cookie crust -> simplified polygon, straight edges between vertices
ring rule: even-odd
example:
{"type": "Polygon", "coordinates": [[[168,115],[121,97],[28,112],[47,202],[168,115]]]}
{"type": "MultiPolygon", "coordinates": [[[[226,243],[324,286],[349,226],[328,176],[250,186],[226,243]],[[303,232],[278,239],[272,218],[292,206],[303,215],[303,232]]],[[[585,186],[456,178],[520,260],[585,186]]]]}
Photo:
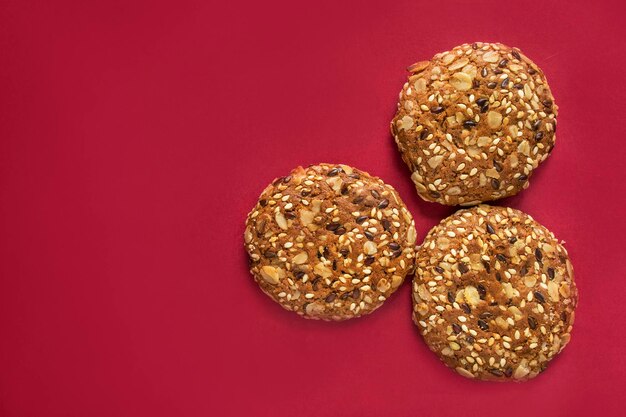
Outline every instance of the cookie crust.
{"type": "Polygon", "coordinates": [[[306,168],[298,167],[285,177],[278,178],[263,191],[258,202],[248,216],[244,235],[245,247],[249,255],[251,273],[262,290],[284,308],[307,318],[329,320],[344,320],[370,313],[380,306],[402,283],[406,275],[413,272],[416,234],[412,217],[396,191],[380,179],[357,169],[344,165],[318,164],[306,168]]]}
{"type": "Polygon", "coordinates": [[[569,342],[578,298],[572,267],[566,250],[553,234],[526,214],[514,209],[481,205],[473,208],[461,210],[444,220],[429,232],[416,256],[416,270],[413,286],[413,320],[430,348],[446,365],[465,377],[486,380],[526,380],[534,377],[544,370],[548,364],[569,342]]]}
{"type": "Polygon", "coordinates": [[[513,195],[528,187],[533,172],[549,155],[555,144],[557,107],[542,70],[518,49],[499,44],[479,43],[465,44],[435,55],[432,60],[415,63],[408,68],[410,75],[399,96],[398,111],[391,124],[391,131],[404,161],[410,169],[417,192],[423,199],[447,205],[472,205],[513,195]]]}

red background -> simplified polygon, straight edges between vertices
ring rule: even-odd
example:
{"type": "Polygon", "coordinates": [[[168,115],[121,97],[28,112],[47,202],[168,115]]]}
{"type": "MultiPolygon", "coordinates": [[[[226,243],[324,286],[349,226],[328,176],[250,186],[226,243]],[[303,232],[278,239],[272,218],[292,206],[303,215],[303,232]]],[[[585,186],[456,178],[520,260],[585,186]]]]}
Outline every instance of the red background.
{"type": "Polygon", "coordinates": [[[436,416],[620,415],[625,385],[624,276],[624,138],[625,26],[617,1],[501,2],[310,2],[171,2],[1,1],[0,10],[0,416],[436,416]],[[420,240],[428,229],[453,210],[419,200],[388,132],[407,65],[464,42],[497,41],[521,48],[545,70],[560,109],[557,146],[552,156],[535,175],[528,190],[502,203],[527,211],[567,242],[582,297],[571,344],[543,375],[525,384],[492,384],[466,380],[447,370],[425,346],[410,320],[410,285],[405,285],[380,310],[368,317],[344,323],[309,322],[285,311],[262,294],[249,276],[242,238],[244,218],[265,185],[297,165],[324,161],[351,164],[382,178],[397,188],[415,216],[420,240]]]}

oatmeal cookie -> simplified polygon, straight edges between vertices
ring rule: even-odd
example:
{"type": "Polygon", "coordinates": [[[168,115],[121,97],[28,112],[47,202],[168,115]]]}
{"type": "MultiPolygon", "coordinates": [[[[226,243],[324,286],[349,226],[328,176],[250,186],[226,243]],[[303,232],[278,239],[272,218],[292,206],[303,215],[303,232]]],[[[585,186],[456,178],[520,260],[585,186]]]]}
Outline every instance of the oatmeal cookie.
{"type": "Polygon", "coordinates": [[[528,187],[531,174],[549,155],[555,144],[557,107],[542,70],[518,49],[499,44],[476,43],[462,45],[436,55],[429,61],[419,62],[408,67],[410,75],[400,94],[397,113],[391,124],[391,131],[404,161],[412,172],[411,177],[419,194],[423,199],[447,205],[472,205],[513,195],[528,187]]]}
{"type": "Polygon", "coordinates": [[[247,219],[244,237],[254,279],[265,293],[286,309],[308,318],[330,320],[343,320],[367,314],[379,307],[401,284],[407,274],[412,273],[414,267],[416,232],[413,219],[396,191],[380,179],[354,168],[344,165],[318,164],[306,168],[298,167],[287,176],[277,179],[265,189],[247,219]]]}

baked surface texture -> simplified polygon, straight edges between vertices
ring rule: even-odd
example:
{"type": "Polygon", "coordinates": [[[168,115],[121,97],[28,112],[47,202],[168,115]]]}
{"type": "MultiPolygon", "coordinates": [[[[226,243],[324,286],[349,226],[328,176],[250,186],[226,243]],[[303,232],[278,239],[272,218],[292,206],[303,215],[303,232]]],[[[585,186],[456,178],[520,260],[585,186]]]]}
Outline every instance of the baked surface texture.
{"type": "Polygon", "coordinates": [[[265,189],[247,219],[244,235],[246,249],[250,259],[250,268],[255,280],[264,292],[286,309],[308,318],[330,320],[343,320],[370,313],[380,306],[402,283],[406,275],[414,271],[416,233],[413,219],[395,190],[380,179],[354,168],[344,165],[319,164],[293,170],[288,176],[277,179],[265,189]]]}
{"type": "Polygon", "coordinates": [[[548,363],[569,343],[578,295],[574,280],[572,267],[566,250],[551,232],[523,212],[509,208],[482,205],[467,209],[460,210],[440,223],[429,232],[416,256],[416,270],[413,286],[413,319],[429,347],[446,365],[465,377],[486,380],[526,380],[534,377],[544,370],[548,363]]]}
{"type": "Polygon", "coordinates": [[[423,199],[447,205],[472,205],[513,195],[528,187],[533,172],[549,155],[555,144],[557,107],[542,70],[518,49],[499,44],[476,43],[462,45],[434,56],[432,60],[415,63],[408,68],[410,75],[399,96],[398,111],[391,124],[391,131],[404,161],[412,172],[411,177],[418,193],[423,199]]]}

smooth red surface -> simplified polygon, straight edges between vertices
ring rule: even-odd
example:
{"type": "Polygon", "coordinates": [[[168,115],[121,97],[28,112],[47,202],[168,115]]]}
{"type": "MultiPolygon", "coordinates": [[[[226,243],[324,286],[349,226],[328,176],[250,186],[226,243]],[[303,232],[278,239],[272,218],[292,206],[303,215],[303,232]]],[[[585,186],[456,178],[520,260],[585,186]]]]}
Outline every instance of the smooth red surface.
{"type": "Polygon", "coordinates": [[[0,416],[544,416],[622,415],[626,378],[624,223],[625,25],[618,1],[500,2],[306,2],[147,2],[110,1],[34,2],[4,0],[0,7],[0,416]],[[521,48],[545,70],[560,109],[557,147],[524,193],[502,203],[528,212],[568,243],[581,296],[572,342],[543,376],[524,384],[492,384],[467,380],[446,369],[427,349],[410,320],[410,285],[405,285],[381,309],[369,317],[342,323],[309,322],[285,311],[262,294],[249,276],[242,238],[245,216],[266,184],[298,165],[323,161],[348,163],[381,177],[397,188],[415,216],[420,236],[453,210],[419,200],[387,130],[408,65],[465,41],[498,41],[521,48]]]}

